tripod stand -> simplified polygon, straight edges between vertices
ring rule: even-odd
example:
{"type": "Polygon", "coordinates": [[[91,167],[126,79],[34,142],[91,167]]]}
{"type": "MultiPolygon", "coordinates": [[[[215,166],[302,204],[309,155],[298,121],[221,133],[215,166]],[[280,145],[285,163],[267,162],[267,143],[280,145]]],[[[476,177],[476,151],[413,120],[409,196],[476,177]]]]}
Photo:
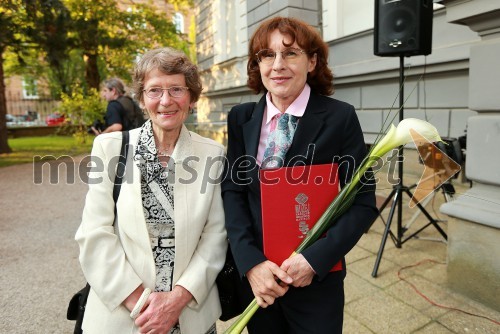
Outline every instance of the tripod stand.
{"type": "MultiPolygon", "coordinates": [[[[418,202],[425,208],[430,201],[432,201],[437,194],[440,189],[442,193],[445,202],[448,202],[454,198],[455,190],[450,179],[435,189],[436,191],[429,195],[423,200],[418,202]]],[[[408,230],[412,224],[416,221],[418,217],[421,213],[421,211],[416,211],[403,228],[404,231],[408,230]]],[[[443,239],[437,238],[427,238],[420,238],[418,239],[422,240],[443,241],[443,239]]],[[[411,189],[415,188],[419,185],[416,183],[408,187],[411,189]]],[[[446,220],[439,220],[439,222],[443,222],[446,220]]],[[[412,235],[413,237],[417,238],[419,237],[412,235]]],[[[424,229],[427,225],[423,227],[424,229]]],[[[430,176],[433,177],[434,175],[430,176]]],[[[423,180],[419,181],[422,182],[423,180]]]]}
{"type": "MultiPolygon", "coordinates": [[[[438,224],[438,221],[432,217],[420,203],[416,204],[419,209],[429,221],[426,225],[407,237],[404,237],[404,233],[408,230],[402,226],[403,200],[403,193],[407,194],[410,198],[414,197],[410,189],[414,187],[403,186],[403,146],[398,147],[398,158],[397,162],[398,170],[398,183],[392,187],[393,189],[380,208],[381,213],[392,199],[392,203],[379,249],[374,267],[372,273],[372,277],[377,277],[378,270],[388,236],[390,235],[397,248],[401,248],[403,243],[414,237],[430,225],[433,225],[444,238],[447,239],[447,235],[438,224]],[[395,214],[397,208],[397,231],[396,236],[390,229],[395,214]]],[[[404,55],[400,55],[399,84],[400,89],[399,98],[399,121],[401,122],[404,118],[404,55]]]]}

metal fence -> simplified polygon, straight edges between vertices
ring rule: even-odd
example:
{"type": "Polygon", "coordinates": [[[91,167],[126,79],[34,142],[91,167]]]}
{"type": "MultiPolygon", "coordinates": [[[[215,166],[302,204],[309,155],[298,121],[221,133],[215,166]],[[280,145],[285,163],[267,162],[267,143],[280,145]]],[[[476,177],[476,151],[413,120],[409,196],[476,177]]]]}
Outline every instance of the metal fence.
{"type": "Polygon", "coordinates": [[[6,96],[7,110],[7,126],[12,128],[15,127],[43,126],[53,125],[57,125],[57,119],[55,114],[60,101],[48,98],[26,98],[20,93],[15,93],[7,92],[6,96]],[[56,121],[51,121],[56,119],[56,121]]]}

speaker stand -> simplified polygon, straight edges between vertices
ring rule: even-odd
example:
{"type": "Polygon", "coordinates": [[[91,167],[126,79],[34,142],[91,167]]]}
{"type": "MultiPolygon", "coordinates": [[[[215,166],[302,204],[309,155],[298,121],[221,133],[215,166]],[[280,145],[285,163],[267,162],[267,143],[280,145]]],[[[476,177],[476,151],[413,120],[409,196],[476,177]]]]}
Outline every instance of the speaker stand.
{"type": "MultiPolygon", "coordinates": [[[[387,222],[385,222],[385,227],[375,264],[372,273],[372,277],[376,277],[387,239],[389,235],[397,248],[401,248],[404,243],[415,236],[432,224],[447,241],[447,236],[443,229],[438,225],[438,221],[432,217],[420,203],[417,204],[418,209],[425,215],[428,220],[427,224],[409,236],[405,238],[404,233],[408,230],[402,224],[403,202],[403,194],[407,194],[411,199],[413,195],[410,190],[414,186],[408,187],[403,185],[403,146],[398,147],[398,158],[397,162],[398,170],[398,183],[394,185],[390,195],[389,195],[380,208],[379,214],[381,218],[381,213],[392,199],[392,202],[387,222]],[[390,229],[395,214],[397,208],[397,231],[396,236],[390,229]]],[[[400,91],[399,94],[399,122],[403,121],[404,117],[404,55],[400,55],[399,82],[400,91]]]]}

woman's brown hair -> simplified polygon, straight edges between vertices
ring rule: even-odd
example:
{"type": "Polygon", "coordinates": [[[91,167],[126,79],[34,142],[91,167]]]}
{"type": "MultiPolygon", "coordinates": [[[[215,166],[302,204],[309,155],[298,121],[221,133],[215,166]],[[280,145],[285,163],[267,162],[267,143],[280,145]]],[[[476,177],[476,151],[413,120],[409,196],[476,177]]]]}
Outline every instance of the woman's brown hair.
{"type": "Polygon", "coordinates": [[[263,85],[256,53],[261,50],[268,48],[269,38],[272,32],[278,30],[281,34],[289,36],[291,39],[290,45],[284,44],[284,46],[289,47],[295,42],[306,52],[308,57],[312,57],[315,53],[317,56],[317,63],[315,69],[307,75],[307,82],[310,86],[313,92],[323,95],[332,95],[334,91],[333,82],[333,76],[332,72],[328,66],[328,45],[325,43],[317,30],[304,22],[294,18],[278,17],[274,17],[263,22],[255,31],[250,41],[247,68],[248,79],[247,83],[248,87],[257,94],[267,89],[263,85]]]}

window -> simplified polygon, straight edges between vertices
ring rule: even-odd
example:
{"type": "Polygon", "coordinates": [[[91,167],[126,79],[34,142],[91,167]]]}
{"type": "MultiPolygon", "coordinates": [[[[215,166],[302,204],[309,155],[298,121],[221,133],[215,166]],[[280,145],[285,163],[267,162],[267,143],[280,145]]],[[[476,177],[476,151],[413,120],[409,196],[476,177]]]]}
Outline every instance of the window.
{"type": "Polygon", "coordinates": [[[177,31],[181,33],[184,33],[184,19],[181,13],[177,12],[174,16],[173,18],[173,22],[175,26],[177,31]]]}
{"type": "Polygon", "coordinates": [[[23,98],[28,99],[39,99],[37,87],[37,82],[35,79],[26,77],[22,79],[22,84],[23,98]]]}
{"type": "Polygon", "coordinates": [[[330,41],[360,32],[373,28],[374,22],[374,2],[365,0],[322,0],[323,10],[323,37],[326,41],[330,41]]]}
{"type": "MultiPolygon", "coordinates": [[[[375,2],[367,0],[322,0],[323,35],[326,42],[375,28],[374,27],[374,22],[375,2]]],[[[433,3],[434,10],[440,9],[444,7],[443,4],[433,3]]]]}

